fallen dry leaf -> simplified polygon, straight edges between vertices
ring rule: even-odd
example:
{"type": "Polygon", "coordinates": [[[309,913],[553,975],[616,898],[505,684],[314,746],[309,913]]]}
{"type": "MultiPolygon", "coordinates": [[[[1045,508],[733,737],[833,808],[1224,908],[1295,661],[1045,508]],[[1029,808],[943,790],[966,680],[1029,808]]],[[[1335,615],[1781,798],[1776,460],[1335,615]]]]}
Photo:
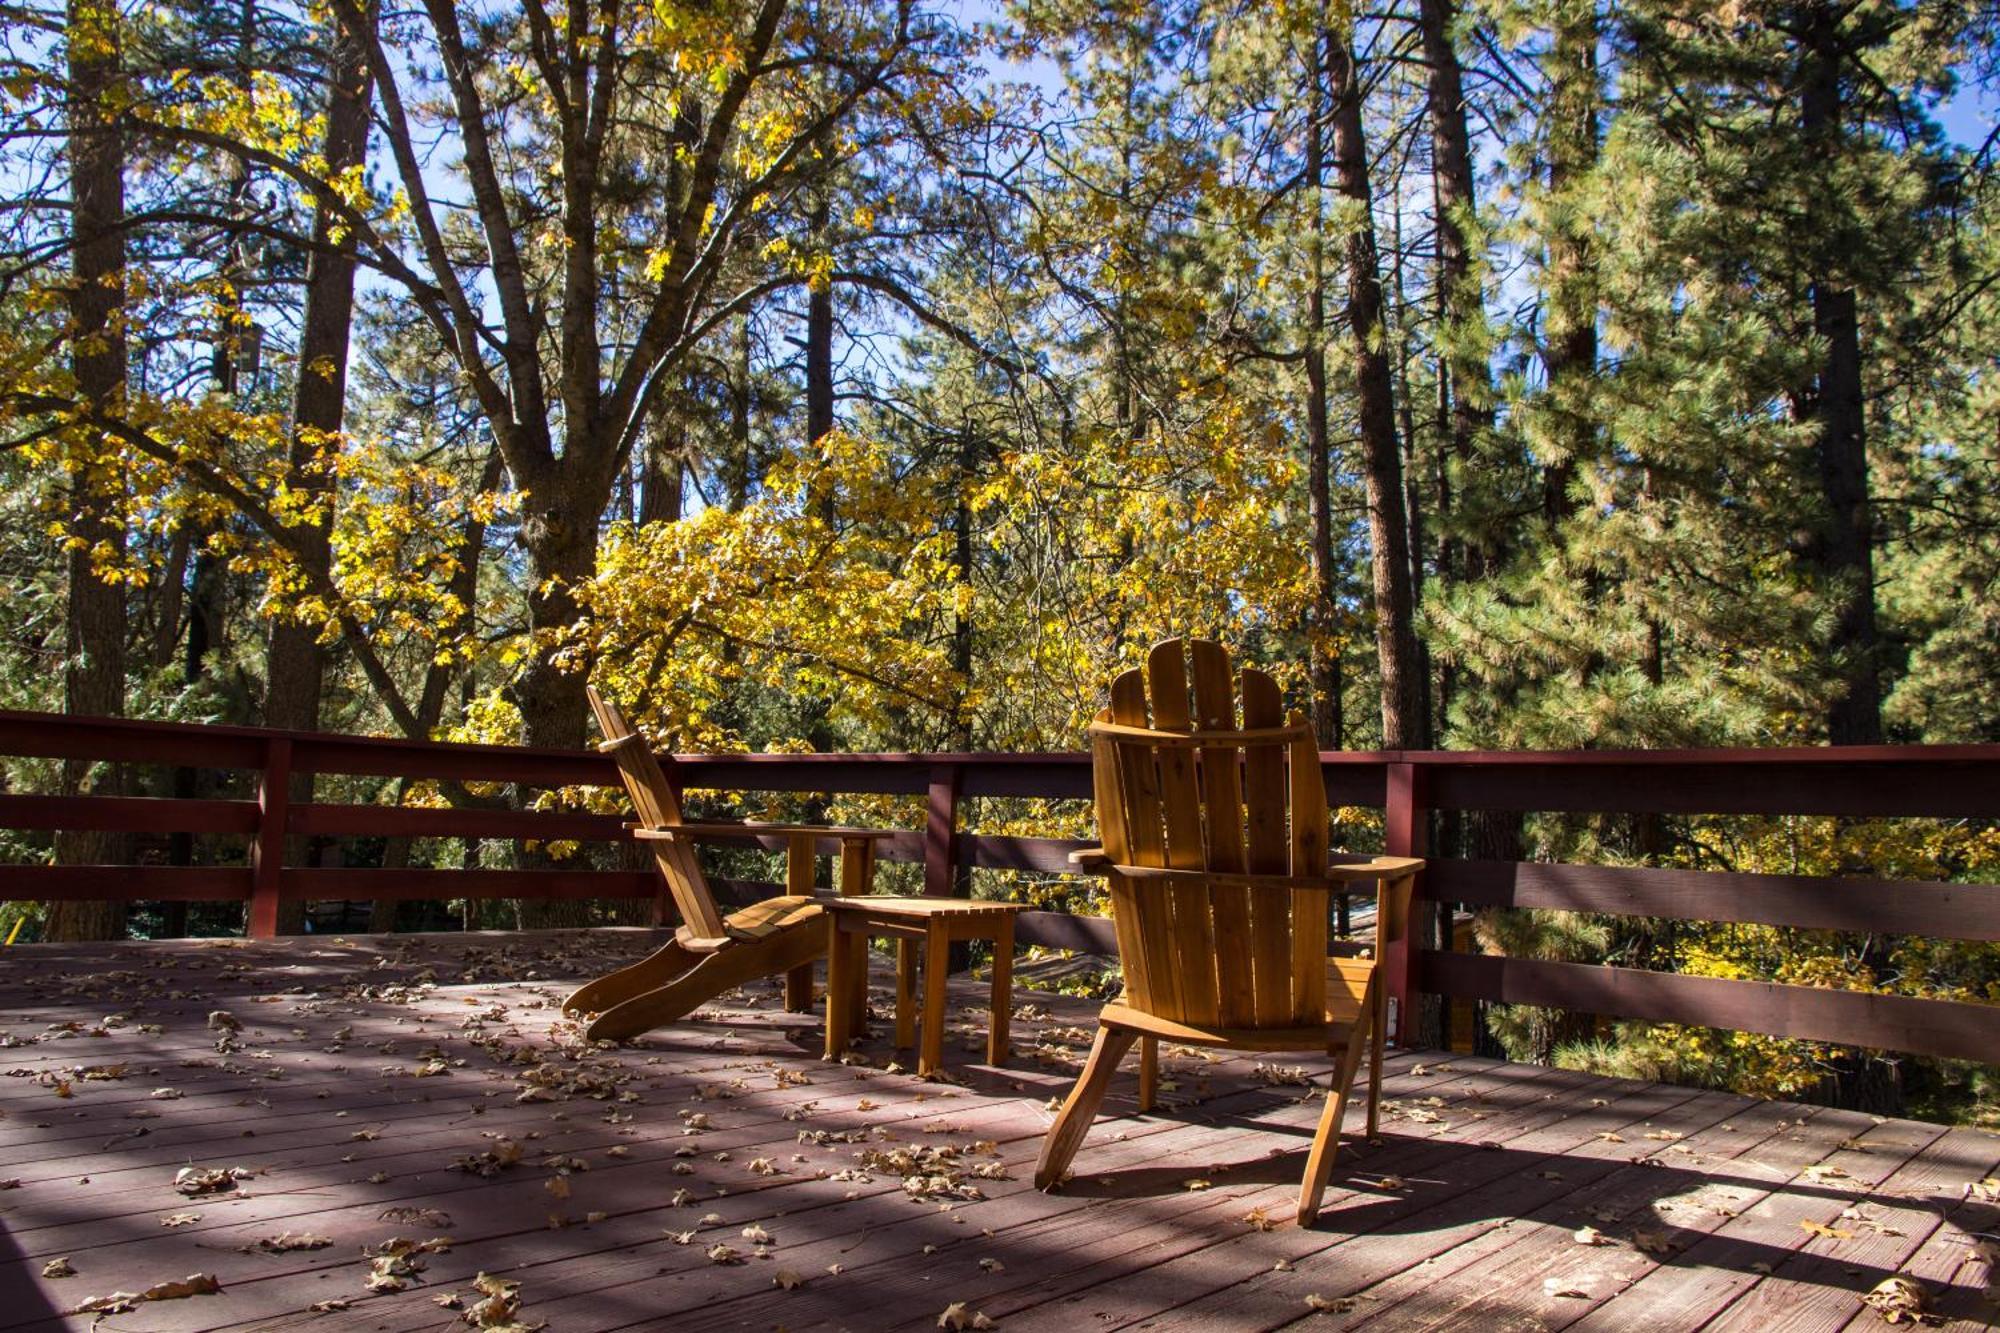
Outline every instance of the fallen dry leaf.
{"type": "Polygon", "coordinates": [[[68,1257],[58,1257],[45,1262],[40,1274],[45,1278],[53,1279],[74,1276],[76,1272],[68,1257]]]}
{"type": "Polygon", "coordinates": [[[220,1283],[212,1274],[196,1273],[183,1278],[161,1282],[137,1293],[115,1292],[109,1295],[89,1298],[67,1312],[71,1314],[96,1313],[108,1314],[127,1312],[136,1308],[140,1303],[185,1298],[197,1295],[218,1294],[221,1289],[220,1283]]]}
{"type": "Polygon", "coordinates": [[[1652,1229],[1637,1229],[1633,1235],[1633,1243],[1640,1251],[1654,1255],[1672,1254],[1674,1248],[1666,1232],[1652,1229]]]}
{"type": "Polygon", "coordinates": [[[938,1318],[937,1327],[954,1331],[991,1329],[997,1327],[996,1323],[981,1312],[970,1310],[967,1302],[952,1302],[938,1318]]]}
{"type": "Polygon", "coordinates": [[[1344,1297],[1328,1298],[1316,1293],[1309,1293],[1304,1298],[1304,1303],[1312,1310],[1319,1313],[1345,1313],[1350,1312],[1357,1306],[1354,1297],[1344,1297]]]}
{"type": "Polygon", "coordinates": [[[1572,1233],[1576,1243],[1588,1246],[1600,1246],[1610,1244],[1609,1239],[1595,1226],[1586,1225],[1572,1233]]]}
{"type": "Polygon", "coordinates": [[[1928,1291],[1909,1278],[1898,1275],[1883,1280],[1861,1299],[1891,1325],[1905,1323],[1937,1325],[1945,1321],[1931,1309],[1928,1291]]]}
{"type": "Polygon", "coordinates": [[[1801,1229],[1815,1236],[1836,1239],[1851,1239],[1855,1233],[1850,1230],[1835,1228],[1808,1220],[1802,1220],[1799,1224],[1801,1229]]]}
{"type": "Polygon", "coordinates": [[[793,1290],[803,1285],[806,1280],[800,1275],[792,1270],[780,1268],[774,1273],[773,1284],[785,1290],[793,1290]]]}
{"type": "Polygon", "coordinates": [[[173,1188],[184,1195],[194,1197],[234,1190],[238,1181],[251,1178],[254,1173],[242,1167],[200,1168],[190,1166],[179,1169],[174,1178],[173,1188]]]}
{"type": "Polygon", "coordinates": [[[296,1233],[288,1231],[261,1238],[244,1249],[276,1253],[326,1248],[334,1244],[330,1237],[309,1233],[296,1233]]]}
{"type": "Polygon", "coordinates": [[[500,1278],[481,1272],[473,1282],[484,1298],[462,1312],[460,1317],[463,1322],[488,1333],[531,1333],[546,1326],[542,1322],[528,1323],[519,1319],[520,1286],[518,1282],[500,1278]]]}

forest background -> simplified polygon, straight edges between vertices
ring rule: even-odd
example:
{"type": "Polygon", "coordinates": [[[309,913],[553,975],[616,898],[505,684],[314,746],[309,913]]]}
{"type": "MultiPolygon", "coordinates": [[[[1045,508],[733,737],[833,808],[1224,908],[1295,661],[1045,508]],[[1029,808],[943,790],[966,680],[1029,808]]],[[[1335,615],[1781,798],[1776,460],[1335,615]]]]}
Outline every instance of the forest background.
{"type": "MultiPolygon", "coordinates": [[[[888,0],[9,1],[0,53],[0,706],[567,747],[587,744],[585,680],[621,699],[671,749],[1072,750],[1113,672],[1168,635],[1216,637],[1276,674],[1330,749],[1661,747],[2000,741],[2000,382],[1999,8],[1938,0],[1378,0],[1378,4],[1021,1],[1002,9],[888,0]]],[[[1433,832],[1455,854],[1992,882],[2000,872],[2000,830],[1978,822],[1468,816],[1433,832]]],[[[2000,1118],[2000,1071],[1520,1007],[1481,1013],[1477,1041],[1525,1059],[1968,1118],[2000,1118]]],[[[1507,953],[2000,1002],[2000,948],[1879,937],[1517,911],[1476,921],[1478,946],[1507,953]]],[[[238,929],[240,909],[80,903],[4,908],[54,939],[238,929]]],[[[373,864],[560,863],[585,848],[393,841],[326,851],[373,864]]],[[[7,836],[10,859],[115,862],[147,853],[109,835],[7,836]]],[[[621,904],[463,904],[465,923],[547,925],[623,919],[621,904]]],[[[985,802],[975,829],[1082,835],[1078,805],[985,802]]],[[[584,794],[355,784],[342,800],[587,800],[584,794]]],[[[117,775],[13,761],[11,790],[101,789],[117,775]]],[[[982,885],[1091,911],[1087,884],[982,885]]],[[[1341,838],[1367,847],[1371,812],[1341,811],[1341,838]]],[[[186,840],[165,853],[185,861],[241,852],[186,840]]],[[[910,823],[892,801],[833,812],[910,823]]],[[[435,924],[440,905],[401,904],[402,925],[435,924]]],[[[189,772],[153,794],[209,794],[189,772]]]]}

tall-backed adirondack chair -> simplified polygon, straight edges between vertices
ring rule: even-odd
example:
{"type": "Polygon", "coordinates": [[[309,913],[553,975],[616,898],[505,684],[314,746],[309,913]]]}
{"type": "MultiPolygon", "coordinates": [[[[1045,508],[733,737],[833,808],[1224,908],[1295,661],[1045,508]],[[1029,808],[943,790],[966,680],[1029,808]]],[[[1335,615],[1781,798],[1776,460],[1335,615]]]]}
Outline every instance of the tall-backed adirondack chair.
{"type": "Polygon", "coordinates": [[[1276,682],[1258,670],[1241,671],[1241,722],[1237,719],[1228,653],[1217,643],[1170,640],[1152,649],[1146,669],[1123,672],[1112,684],[1110,704],[1090,727],[1095,803],[1103,847],[1072,858],[1107,874],[1126,991],[1103,1009],[1089,1060],[1047,1135],[1035,1177],[1038,1189],[1058,1186],[1089,1129],[1119,1061],[1137,1039],[1142,1042],[1140,1107],[1152,1107],[1158,1040],[1262,1051],[1324,1050],[1338,1060],[1332,1090],[1309,1156],[1297,1210],[1302,1226],[1316,1218],[1364,1045],[1371,1049],[1367,1132],[1376,1133],[1387,1002],[1375,960],[1327,956],[1331,894],[1344,885],[1378,885],[1377,950],[1403,936],[1418,859],[1382,857],[1329,864],[1327,804],[1315,738],[1299,712],[1284,714],[1276,682]]]}
{"type": "Polygon", "coordinates": [[[587,1032],[592,1039],[622,1040],[675,1021],[720,994],[757,977],[785,974],[787,1007],[798,1012],[810,1007],[812,963],[826,954],[829,928],[826,909],[813,892],[814,854],[819,838],[838,838],[841,846],[840,889],[843,895],[866,892],[873,871],[876,840],[892,835],[885,830],[759,823],[692,824],[683,821],[678,797],[657,757],[616,706],[590,688],[588,700],[607,739],[597,747],[614,758],[638,818],[632,833],[649,847],[682,918],[673,940],[646,958],[577,989],[565,1002],[566,1013],[596,1015],[587,1032]],[[724,915],[695,854],[698,841],[740,839],[748,835],[788,838],[788,892],[724,915]]]}

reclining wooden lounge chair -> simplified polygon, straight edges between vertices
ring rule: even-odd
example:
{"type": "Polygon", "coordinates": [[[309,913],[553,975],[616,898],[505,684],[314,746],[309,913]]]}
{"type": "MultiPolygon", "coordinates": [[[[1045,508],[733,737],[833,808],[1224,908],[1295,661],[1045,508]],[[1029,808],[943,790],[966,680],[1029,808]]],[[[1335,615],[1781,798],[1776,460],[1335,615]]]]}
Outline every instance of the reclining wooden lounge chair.
{"type": "Polygon", "coordinates": [[[1047,1135],[1036,1174],[1038,1189],[1057,1187],[1086,1135],[1120,1058],[1142,1038],[1140,1109],[1153,1104],[1157,1041],[1264,1051],[1324,1050],[1339,1062],[1308,1160],[1297,1210],[1302,1226],[1313,1222],[1333,1165],[1339,1133],[1364,1043],[1372,1048],[1367,1133],[1375,1134],[1387,1006],[1374,959],[1328,958],[1328,914],[1332,891],[1344,884],[1378,885],[1377,948],[1403,937],[1417,859],[1382,857],[1329,865],[1326,797],[1313,731],[1296,711],[1283,718],[1278,687],[1268,675],[1248,668],[1241,672],[1242,720],[1236,723],[1228,654],[1215,643],[1171,640],[1152,650],[1146,672],[1128,671],[1113,681],[1110,706],[1091,727],[1095,803],[1103,847],[1072,858],[1106,872],[1126,991],[1103,1009],[1089,1060],[1047,1135]]]}
{"type": "Polygon", "coordinates": [[[844,896],[866,892],[872,878],[876,840],[892,835],[885,830],[757,823],[690,824],[682,820],[679,799],[658,758],[617,708],[591,688],[588,700],[607,739],[598,748],[614,757],[638,818],[632,832],[650,848],[681,916],[674,940],[644,959],[577,989],[564,1004],[568,1014],[596,1014],[587,1031],[592,1039],[623,1040],[674,1021],[726,991],[759,977],[785,973],[787,1008],[796,1012],[810,1008],[812,963],[826,955],[829,929],[826,910],[813,891],[814,854],[819,838],[840,839],[840,891],[844,896]],[[788,838],[788,892],[723,915],[696,856],[696,842],[740,840],[747,836],[788,838]]]}

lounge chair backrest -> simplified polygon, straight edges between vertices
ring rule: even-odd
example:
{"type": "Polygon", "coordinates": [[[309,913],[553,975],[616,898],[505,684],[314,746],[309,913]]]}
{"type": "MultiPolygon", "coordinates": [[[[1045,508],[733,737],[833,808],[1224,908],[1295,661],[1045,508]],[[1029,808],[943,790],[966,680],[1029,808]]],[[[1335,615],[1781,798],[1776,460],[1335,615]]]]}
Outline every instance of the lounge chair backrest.
{"type": "MultiPolygon", "coordinates": [[[[677,793],[658,757],[615,705],[591,688],[586,690],[591,707],[606,738],[597,748],[614,758],[641,826],[654,829],[672,829],[683,822],[677,793]]],[[[704,940],[722,939],[726,934],[722,914],[698,861],[695,846],[687,839],[647,841],[690,935],[704,940]]]]}
{"type": "Polygon", "coordinates": [[[1300,713],[1285,714],[1276,682],[1260,670],[1241,671],[1241,718],[1238,722],[1229,656],[1218,643],[1170,640],[1152,649],[1146,668],[1122,673],[1112,684],[1110,705],[1092,726],[1094,791],[1126,984],[1125,1004],[1157,1017],[1204,1028],[1293,1028],[1325,1024],[1329,891],[1326,881],[1328,813],[1315,738],[1300,713]]]}

